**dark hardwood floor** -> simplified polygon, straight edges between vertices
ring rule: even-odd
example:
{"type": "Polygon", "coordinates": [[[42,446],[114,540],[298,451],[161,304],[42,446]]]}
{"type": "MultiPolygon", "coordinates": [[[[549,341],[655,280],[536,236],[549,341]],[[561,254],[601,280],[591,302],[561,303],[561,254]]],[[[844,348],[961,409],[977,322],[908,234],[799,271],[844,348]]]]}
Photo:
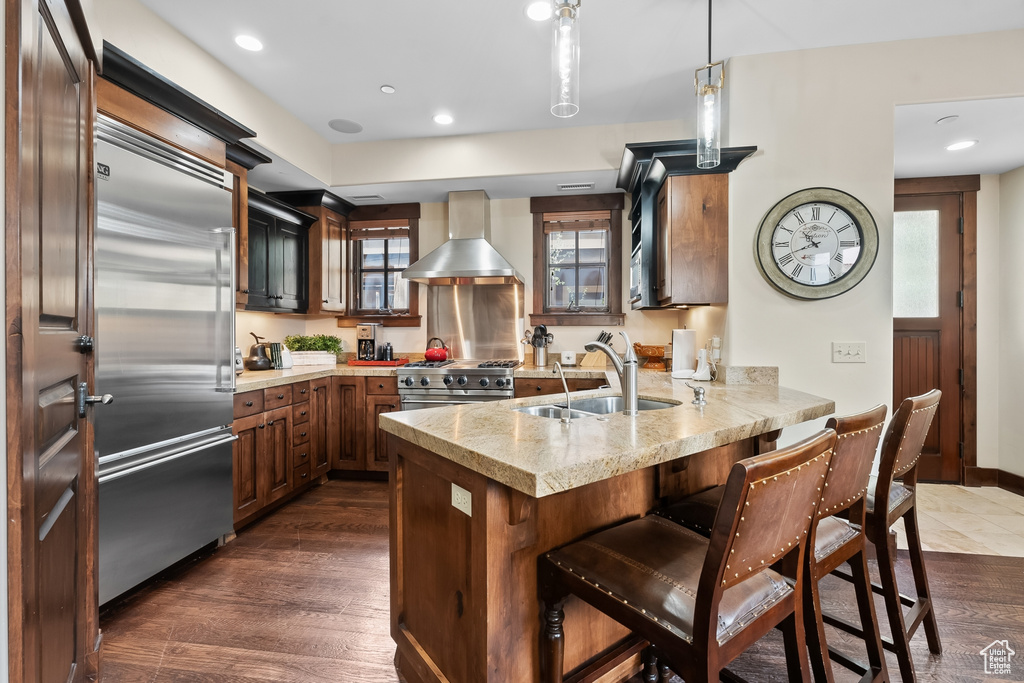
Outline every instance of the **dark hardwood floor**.
{"type": "MultiPolygon", "coordinates": [[[[398,680],[393,667],[394,646],[388,627],[389,596],[387,485],[381,482],[330,480],[243,531],[233,542],[203,557],[187,563],[103,612],[102,679],[104,683],[212,682],[223,683],[312,682],[393,683],[398,680]]],[[[919,680],[927,682],[1014,681],[1024,678],[1024,559],[928,552],[927,561],[945,651],[939,658],[928,654],[922,632],[913,641],[919,680]],[[980,651],[995,640],[1004,640],[1021,653],[1022,662],[1012,661],[1012,676],[985,676],[980,651]]],[[[780,638],[773,635],[763,640],[731,667],[751,681],[785,681],[780,638]]],[[[852,588],[837,580],[826,585],[825,598],[831,610],[854,612],[852,588]]],[[[889,660],[892,681],[900,680],[894,661],[889,660]]],[[[837,681],[855,680],[837,669],[837,681]]]]}

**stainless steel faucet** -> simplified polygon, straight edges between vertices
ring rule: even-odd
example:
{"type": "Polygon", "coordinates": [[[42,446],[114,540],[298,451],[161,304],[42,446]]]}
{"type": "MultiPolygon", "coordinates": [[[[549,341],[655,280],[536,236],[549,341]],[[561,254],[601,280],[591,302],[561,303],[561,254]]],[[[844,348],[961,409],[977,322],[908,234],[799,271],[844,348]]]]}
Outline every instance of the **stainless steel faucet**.
{"type": "Polygon", "coordinates": [[[638,414],[638,360],[626,331],[619,332],[627,344],[623,360],[607,345],[596,341],[585,344],[585,350],[589,352],[600,350],[609,357],[619,377],[622,390],[624,410],[623,414],[627,416],[634,416],[638,414]]]}
{"type": "Polygon", "coordinates": [[[568,425],[571,421],[571,399],[566,380],[561,366],[559,362],[555,362],[554,367],[560,377],[562,382],[566,400],[566,407],[561,410],[560,415],[560,421],[568,425]]]}

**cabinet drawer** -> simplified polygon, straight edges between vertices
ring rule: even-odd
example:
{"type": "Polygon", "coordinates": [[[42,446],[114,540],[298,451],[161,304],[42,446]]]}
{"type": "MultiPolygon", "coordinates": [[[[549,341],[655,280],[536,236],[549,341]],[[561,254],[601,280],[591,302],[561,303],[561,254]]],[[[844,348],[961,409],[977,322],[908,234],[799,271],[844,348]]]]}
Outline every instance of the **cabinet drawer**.
{"type": "Polygon", "coordinates": [[[309,462],[307,462],[303,465],[295,468],[293,474],[293,488],[299,488],[306,485],[311,481],[311,466],[309,462]]]}
{"type": "Polygon", "coordinates": [[[233,395],[234,419],[245,417],[263,412],[264,408],[264,391],[253,391],[233,395]]]}
{"type": "Polygon", "coordinates": [[[275,387],[264,389],[264,399],[265,409],[268,410],[292,404],[292,385],[282,385],[275,387]]]}
{"type": "Polygon", "coordinates": [[[398,393],[397,377],[366,377],[366,394],[386,395],[398,393]]]}
{"type": "Polygon", "coordinates": [[[294,446],[292,450],[292,467],[298,469],[304,465],[308,466],[311,461],[309,443],[305,443],[297,446],[294,446]]]}
{"type": "Polygon", "coordinates": [[[310,438],[310,434],[312,430],[308,422],[301,424],[293,425],[293,441],[292,439],[293,446],[298,446],[302,444],[308,444],[310,438]]]}
{"type": "Polygon", "coordinates": [[[293,424],[296,425],[296,430],[300,424],[309,422],[310,416],[310,405],[309,401],[302,401],[304,402],[294,404],[292,407],[293,424]]]}
{"type": "Polygon", "coordinates": [[[292,400],[296,403],[308,400],[310,395],[310,385],[309,381],[304,381],[300,382],[292,383],[292,400]]]}

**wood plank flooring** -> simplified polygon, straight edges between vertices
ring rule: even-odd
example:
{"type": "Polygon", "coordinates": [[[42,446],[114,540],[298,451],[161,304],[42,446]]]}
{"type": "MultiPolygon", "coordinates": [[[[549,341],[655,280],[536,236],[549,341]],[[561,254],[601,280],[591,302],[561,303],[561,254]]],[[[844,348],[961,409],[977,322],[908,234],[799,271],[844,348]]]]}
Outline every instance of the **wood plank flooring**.
{"type": "MultiPolygon", "coordinates": [[[[388,629],[389,586],[386,482],[330,480],[243,531],[233,542],[160,578],[100,615],[103,638],[101,673],[103,683],[215,682],[220,683],[318,682],[395,683],[394,648],[388,629]]],[[[921,682],[1024,681],[1024,558],[928,553],[927,567],[937,607],[944,652],[940,657],[929,656],[922,633],[914,640],[915,660],[921,682]],[[995,640],[1004,640],[1021,653],[1021,662],[1012,661],[1013,676],[985,676],[980,650],[995,640]]],[[[769,636],[732,667],[751,681],[783,681],[781,637],[769,636]]],[[[825,600],[835,611],[854,611],[852,588],[837,580],[825,586],[825,600]]],[[[890,661],[890,678],[900,680],[894,661],[890,661]]],[[[837,681],[855,680],[837,668],[837,681]]]]}

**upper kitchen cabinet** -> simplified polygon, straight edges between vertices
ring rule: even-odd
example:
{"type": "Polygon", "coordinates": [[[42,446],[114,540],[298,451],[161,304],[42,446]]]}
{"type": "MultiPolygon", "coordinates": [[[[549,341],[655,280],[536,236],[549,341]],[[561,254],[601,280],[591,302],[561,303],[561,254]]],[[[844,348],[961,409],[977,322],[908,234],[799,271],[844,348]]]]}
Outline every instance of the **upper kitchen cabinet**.
{"type": "Polygon", "coordinates": [[[307,313],[312,315],[321,314],[345,315],[347,308],[347,248],[349,237],[349,214],[355,206],[325,190],[274,192],[269,195],[317,218],[308,232],[309,284],[309,299],[307,313]]]}
{"type": "Polygon", "coordinates": [[[724,304],[728,299],[728,176],[756,147],[722,148],[720,166],[710,170],[696,168],[697,140],[673,141],[627,144],[619,168],[618,187],[632,193],[631,220],[630,304],[633,309],[647,309],[678,305],[724,304]]]}
{"type": "Polygon", "coordinates": [[[248,288],[241,293],[247,297],[246,310],[278,312],[305,313],[308,307],[308,230],[317,218],[250,188],[248,192],[247,250],[248,256],[248,288]]]}

